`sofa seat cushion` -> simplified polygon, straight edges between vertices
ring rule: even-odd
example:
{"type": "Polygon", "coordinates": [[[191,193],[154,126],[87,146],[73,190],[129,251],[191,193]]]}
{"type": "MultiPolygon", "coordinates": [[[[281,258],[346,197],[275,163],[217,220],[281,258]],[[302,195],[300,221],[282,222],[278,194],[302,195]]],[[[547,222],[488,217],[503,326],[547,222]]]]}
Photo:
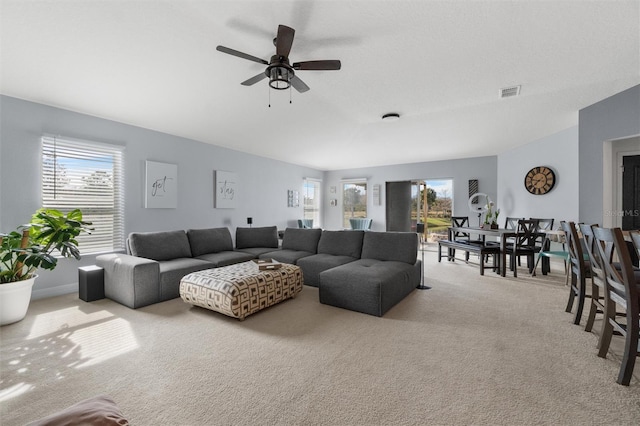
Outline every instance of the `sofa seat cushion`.
{"type": "Polygon", "coordinates": [[[247,261],[255,258],[253,254],[237,251],[221,251],[223,252],[205,254],[197,257],[197,259],[207,261],[215,267],[219,267],[226,266],[233,264],[247,261]]]}
{"type": "Polygon", "coordinates": [[[195,257],[210,253],[215,253],[233,250],[233,243],[229,229],[225,227],[219,228],[197,229],[189,229],[186,233],[191,248],[192,256],[195,257]]]}
{"type": "Polygon", "coordinates": [[[413,265],[398,261],[383,261],[372,259],[362,259],[320,272],[319,298],[321,303],[372,315],[381,316],[417,287],[420,281],[420,262],[418,261],[413,265]]]}
{"type": "Polygon", "coordinates": [[[365,232],[361,230],[351,231],[328,231],[324,230],[318,243],[317,253],[324,253],[333,255],[353,257],[354,258],[360,258],[362,247],[364,234],[365,232]]]}
{"type": "Polygon", "coordinates": [[[274,251],[277,247],[276,248],[270,247],[253,247],[251,248],[244,248],[238,249],[237,247],[236,251],[250,254],[255,257],[253,258],[257,258],[262,254],[274,251]]]}
{"type": "Polygon", "coordinates": [[[264,253],[259,256],[260,259],[264,259],[269,258],[274,259],[279,262],[297,265],[297,261],[302,258],[313,255],[314,253],[306,251],[292,250],[282,249],[264,253]]]}
{"type": "Polygon", "coordinates": [[[151,232],[134,232],[129,235],[128,242],[130,251],[133,256],[141,257],[158,261],[189,257],[192,257],[189,241],[185,232],[181,231],[151,232]]]}
{"type": "MultiPolygon", "coordinates": [[[[304,284],[309,286],[318,287],[320,282],[320,273],[326,270],[355,261],[358,258],[349,256],[341,256],[323,253],[317,254],[298,259],[297,264],[301,268],[304,278],[304,284]]],[[[353,231],[344,231],[348,233],[353,231]]]]}
{"type": "Polygon", "coordinates": [[[192,272],[212,268],[212,264],[203,260],[190,258],[181,258],[160,262],[159,261],[160,276],[159,301],[164,301],[179,297],[179,285],[182,277],[192,272]]]}
{"type": "Polygon", "coordinates": [[[279,247],[277,226],[271,226],[269,227],[243,228],[240,227],[236,228],[236,249],[245,249],[262,247],[263,248],[271,248],[271,250],[279,247]]]}

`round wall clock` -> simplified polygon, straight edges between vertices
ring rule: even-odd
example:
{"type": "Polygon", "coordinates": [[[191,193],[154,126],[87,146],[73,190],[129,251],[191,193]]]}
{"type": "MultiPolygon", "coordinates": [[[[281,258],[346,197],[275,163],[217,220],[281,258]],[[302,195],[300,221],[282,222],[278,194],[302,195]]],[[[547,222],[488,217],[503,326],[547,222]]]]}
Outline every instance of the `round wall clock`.
{"type": "Polygon", "coordinates": [[[552,169],[546,166],[538,166],[531,169],[526,175],[524,181],[525,188],[532,194],[537,195],[542,195],[551,191],[555,184],[555,174],[552,169]]]}

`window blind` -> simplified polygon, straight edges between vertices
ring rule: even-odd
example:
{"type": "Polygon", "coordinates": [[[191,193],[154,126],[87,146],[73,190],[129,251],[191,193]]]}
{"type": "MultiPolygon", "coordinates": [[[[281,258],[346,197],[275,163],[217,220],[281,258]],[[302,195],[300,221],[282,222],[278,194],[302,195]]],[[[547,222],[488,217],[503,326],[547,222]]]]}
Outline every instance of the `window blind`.
{"type": "Polygon", "coordinates": [[[81,253],[86,254],[122,250],[124,246],[123,148],[121,146],[45,136],[42,140],[42,207],[57,209],[66,213],[76,208],[82,211],[84,220],[92,222],[92,234],[82,234],[77,238],[81,253]]]}

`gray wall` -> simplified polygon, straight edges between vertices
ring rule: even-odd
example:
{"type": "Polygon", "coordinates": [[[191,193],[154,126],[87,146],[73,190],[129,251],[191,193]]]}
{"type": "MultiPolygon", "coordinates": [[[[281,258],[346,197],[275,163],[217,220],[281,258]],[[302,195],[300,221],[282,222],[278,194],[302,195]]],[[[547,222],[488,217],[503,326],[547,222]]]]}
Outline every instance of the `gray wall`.
{"type": "MultiPolygon", "coordinates": [[[[298,208],[287,208],[287,189],[302,191],[303,177],[322,178],[324,172],[251,155],[158,132],[8,97],[0,96],[0,230],[7,232],[28,221],[35,210],[41,206],[40,162],[40,138],[44,133],[102,142],[110,142],[124,145],[125,191],[125,232],[228,226],[234,235],[236,226],[246,226],[246,217],[253,217],[253,226],[277,225],[279,229],[296,225],[296,220],[302,217],[302,202],[298,208]],[[146,160],[178,164],[178,209],[145,209],[143,197],[144,165],[146,160]],[[236,209],[215,209],[213,198],[213,170],[223,170],[237,172],[239,180],[238,204],[236,209]]],[[[95,256],[84,256],[81,261],[62,259],[55,271],[41,271],[34,289],[34,298],[43,297],[77,291],[77,266],[94,264],[95,256]]]]}
{"type": "Polygon", "coordinates": [[[498,156],[498,206],[501,210],[501,227],[506,216],[522,217],[555,218],[554,228],[558,226],[560,220],[578,221],[578,127],[574,126],[568,129],[505,152],[498,156]],[[544,195],[532,195],[524,188],[524,177],[531,168],[540,165],[548,166],[553,169],[556,175],[556,183],[552,191],[544,195]]]}
{"type": "MultiPolygon", "coordinates": [[[[428,162],[344,170],[325,172],[324,199],[328,201],[324,203],[324,227],[331,229],[342,229],[341,179],[367,178],[367,207],[368,217],[373,219],[372,230],[381,231],[386,230],[385,217],[385,182],[390,181],[437,179],[453,178],[453,214],[457,216],[469,215],[468,202],[468,179],[479,179],[479,191],[488,194],[493,200],[497,200],[497,156],[428,162]],[[380,205],[373,205],[372,192],[374,184],[381,185],[380,205]],[[337,206],[330,206],[329,199],[338,199],[337,206]],[[331,187],[336,187],[336,193],[330,193],[331,187]]],[[[471,219],[473,224],[478,218],[474,215],[471,219]]]]}
{"type": "Polygon", "coordinates": [[[605,142],[640,134],[640,84],[603,100],[579,111],[579,221],[587,223],[603,223],[603,195],[603,147],[605,142]]]}

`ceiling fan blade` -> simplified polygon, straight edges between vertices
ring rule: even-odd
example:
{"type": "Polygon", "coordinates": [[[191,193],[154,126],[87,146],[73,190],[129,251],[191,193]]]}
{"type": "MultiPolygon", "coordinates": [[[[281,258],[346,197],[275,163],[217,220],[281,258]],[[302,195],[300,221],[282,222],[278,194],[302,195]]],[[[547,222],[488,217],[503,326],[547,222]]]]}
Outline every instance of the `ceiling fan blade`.
{"type": "Polygon", "coordinates": [[[250,86],[262,80],[267,77],[265,73],[263,72],[261,72],[261,73],[253,77],[252,77],[245,81],[240,84],[247,86],[250,86]]]}
{"type": "Polygon", "coordinates": [[[295,30],[289,27],[283,25],[279,25],[276,40],[276,54],[279,56],[288,57],[291,49],[294,37],[295,30]]]}
{"type": "Polygon", "coordinates": [[[242,52],[222,46],[218,45],[216,49],[217,50],[221,52],[225,53],[245,59],[266,65],[268,65],[267,61],[262,59],[242,52]]]}
{"type": "Polygon", "coordinates": [[[341,64],[340,60],[317,60],[315,61],[308,61],[293,63],[292,67],[296,70],[341,70],[341,64]]]}
{"type": "Polygon", "coordinates": [[[298,77],[294,75],[292,79],[290,80],[291,84],[298,92],[303,93],[311,89],[298,77]]]}

